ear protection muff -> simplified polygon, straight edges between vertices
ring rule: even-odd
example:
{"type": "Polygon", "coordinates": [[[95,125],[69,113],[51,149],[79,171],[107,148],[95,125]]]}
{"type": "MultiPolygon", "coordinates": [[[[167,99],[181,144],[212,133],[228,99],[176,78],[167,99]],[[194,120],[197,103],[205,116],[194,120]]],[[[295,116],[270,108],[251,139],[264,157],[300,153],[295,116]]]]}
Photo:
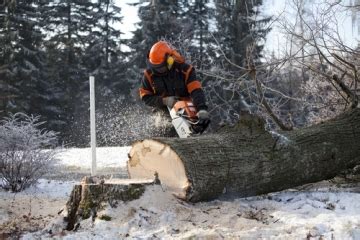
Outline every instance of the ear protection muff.
{"type": "Polygon", "coordinates": [[[170,55],[171,56],[168,56],[166,60],[168,70],[169,68],[169,71],[172,67],[175,61],[174,57],[170,55]]]}
{"type": "MultiPolygon", "coordinates": [[[[156,71],[157,67],[159,70],[161,67],[165,67],[169,70],[173,67],[174,63],[178,61],[178,57],[176,55],[177,52],[175,51],[174,50],[175,54],[174,56],[172,53],[167,53],[165,56],[164,62],[160,64],[152,64],[150,61],[149,56],[150,50],[147,54],[146,63],[147,67],[153,71],[153,72],[156,71]]],[[[162,74],[162,71],[161,72],[162,74]]]]}

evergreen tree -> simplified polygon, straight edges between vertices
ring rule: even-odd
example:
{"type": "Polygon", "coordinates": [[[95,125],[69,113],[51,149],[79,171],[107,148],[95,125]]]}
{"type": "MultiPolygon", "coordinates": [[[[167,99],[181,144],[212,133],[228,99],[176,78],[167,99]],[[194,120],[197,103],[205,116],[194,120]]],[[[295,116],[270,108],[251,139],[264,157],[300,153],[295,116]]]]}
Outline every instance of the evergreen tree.
{"type": "Polygon", "coordinates": [[[115,5],[113,1],[108,0],[106,1],[99,1],[96,6],[96,10],[94,16],[96,20],[91,33],[91,38],[89,44],[86,48],[83,60],[87,69],[91,70],[90,74],[96,76],[97,87],[101,89],[98,99],[114,97],[118,97],[120,94],[125,95],[129,94],[130,87],[125,74],[126,66],[125,58],[126,54],[121,51],[121,44],[126,43],[121,40],[121,31],[114,28],[114,24],[121,23],[122,18],[121,15],[121,9],[115,5]]]}
{"type": "Polygon", "coordinates": [[[184,6],[188,9],[185,13],[186,17],[190,19],[190,23],[192,34],[192,38],[191,45],[189,49],[190,53],[192,57],[193,63],[198,69],[206,68],[209,64],[214,56],[212,46],[214,41],[211,35],[210,30],[210,22],[212,19],[215,12],[211,6],[209,0],[196,0],[192,2],[184,1],[184,6]]]}
{"type": "MultiPolygon", "coordinates": [[[[188,28],[186,23],[184,24],[185,21],[182,9],[181,1],[175,0],[149,0],[147,5],[141,5],[138,10],[140,21],[138,24],[139,28],[134,33],[134,35],[130,42],[129,46],[132,50],[131,59],[133,64],[138,68],[145,68],[145,64],[146,54],[154,43],[161,39],[174,40],[178,39],[181,34],[186,36],[188,28]]],[[[133,5],[140,4],[138,3],[133,5]]]]}
{"type": "Polygon", "coordinates": [[[98,19],[95,17],[96,13],[96,4],[89,0],[78,0],[74,1],[63,0],[48,2],[45,7],[42,15],[43,21],[47,23],[45,31],[49,32],[50,37],[46,44],[47,56],[48,60],[47,71],[52,74],[48,76],[52,81],[56,83],[55,87],[59,90],[58,95],[61,100],[62,114],[61,119],[65,120],[67,124],[67,128],[63,129],[63,133],[69,141],[77,143],[82,142],[87,142],[86,138],[88,131],[86,131],[88,118],[89,93],[88,80],[90,70],[86,68],[84,61],[85,49],[91,44],[92,38],[92,30],[98,19]]]}
{"type": "MultiPolygon", "coordinates": [[[[262,56],[260,54],[263,47],[262,43],[268,31],[269,30],[264,28],[265,25],[271,18],[260,18],[259,13],[259,8],[262,4],[262,0],[232,0],[220,1],[216,0],[215,3],[216,9],[217,31],[216,36],[221,46],[220,46],[228,58],[235,64],[243,67],[246,63],[247,47],[254,43],[255,47],[254,52],[252,53],[256,60],[262,56]]],[[[231,70],[236,70],[228,62],[224,65],[231,70]]]]}
{"type": "MultiPolygon", "coordinates": [[[[262,0],[227,0],[223,1],[215,0],[215,19],[216,27],[214,34],[217,41],[214,46],[216,51],[211,57],[216,63],[210,71],[216,70],[212,77],[207,77],[204,85],[212,114],[212,125],[215,129],[217,124],[232,123],[238,121],[242,111],[248,107],[244,100],[250,101],[250,97],[246,95],[248,92],[242,89],[244,85],[239,84],[239,76],[243,75],[241,68],[234,66],[235,64],[241,67],[246,67],[247,61],[247,54],[250,54],[256,64],[259,60],[260,61],[264,40],[267,33],[266,24],[270,19],[260,17],[259,9],[262,4],[262,0]],[[250,53],[246,50],[250,45],[254,50],[250,53]],[[215,76],[222,76],[218,78],[215,76]],[[228,58],[231,62],[227,61],[228,58]]],[[[206,52],[211,52],[212,42],[206,52]]]]}
{"type": "Polygon", "coordinates": [[[10,106],[10,98],[15,97],[10,94],[15,91],[11,85],[11,76],[13,76],[13,72],[11,71],[11,67],[13,63],[14,56],[13,55],[14,45],[12,41],[14,38],[14,33],[13,20],[12,13],[15,8],[15,2],[9,3],[7,1],[3,7],[0,11],[0,117],[6,115],[10,106]]]}
{"type": "Polygon", "coordinates": [[[43,23],[40,18],[40,14],[42,6],[38,1],[6,1],[4,8],[1,12],[0,40],[2,45],[0,63],[2,71],[0,73],[3,83],[0,87],[0,95],[4,97],[2,100],[3,106],[2,110],[4,115],[10,112],[16,112],[21,111],[28,114],[41,115],[47,122],[47,127],[51,128],[60,123],[57,118],[58,110],[56,106],[56,95],[53,87],[44,74],[45,70],[45,54],[42,47],[44,36],[41,30],[43,23]]]}
{"type": "Polygon", "coordinates": [[[7,112],[23,111],[27,112],[30,108],[30,103],[31,99],[34,95],[34,87],[40,76],[40,72],[42,65],[41,53],[38,49],[42,37],[36,21],[36,10],[32,5],[32,1],[18,1],[17,3],[13,2],[6,2],[5,8],[3,13],[4,17],[1,28],[4,34],[2,37],[3,49],[1,58],[2,62],[3,73],[1,77],[6,85],[4,88],[7,92],[2,95],[12,98],[7,98],[6,107],[7,112]]]}

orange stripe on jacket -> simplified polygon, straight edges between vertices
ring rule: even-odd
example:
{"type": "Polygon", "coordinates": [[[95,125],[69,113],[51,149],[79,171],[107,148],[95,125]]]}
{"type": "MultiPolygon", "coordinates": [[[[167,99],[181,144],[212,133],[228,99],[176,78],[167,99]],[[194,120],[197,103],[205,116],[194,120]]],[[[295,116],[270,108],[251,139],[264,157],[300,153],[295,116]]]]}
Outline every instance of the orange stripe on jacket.
{"type": "Polygon", "coordinates": [[[144,74],[150,85],[152,86],[154,83],[153,84],[152,73],[151,75],[146,71],[148,70],[144,70],[144,74]]]}
{"type": "Polygon", "coordinates": [[[186,72],[184,72],[185,76],[185,83],[187,83],[190,75],[190,71],[191,72],[193,68],[190,64],[190,66],[186,72]]]}
{"type": "Polygon", "coordinates": [[[140,88],[139,91],[141,99],[142,98],[146,95],[153,95],[153,92],[150,91],[143,88],[140,88]]]}
{"type": "Polygon", "coordinates": [[[145,68],[144,73],[144,74],[148,82],[152,88],[153,92],[156,93],[155,87],[154,86],[154,82],[152,78],[152,74],[149,74],[145,68]]]}
{"type": "Polygon", "coordinates": [[[201,87],[201,85],[200,81],[196,80],[194,81],[190,82],[192,83],[187,84],[187,88],[189,93],[193,92],[194,90],[202,88],[201,87]]]}

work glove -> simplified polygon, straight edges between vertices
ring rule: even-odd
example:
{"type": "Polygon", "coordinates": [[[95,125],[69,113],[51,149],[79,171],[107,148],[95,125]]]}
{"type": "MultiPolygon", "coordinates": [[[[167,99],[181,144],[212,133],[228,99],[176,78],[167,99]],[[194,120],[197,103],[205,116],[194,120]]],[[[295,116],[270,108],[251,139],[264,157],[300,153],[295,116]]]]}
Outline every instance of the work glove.
{"type": "Polygon", "coordinates": [[[208,124],[210,121],[209,112],[205,110],[200,110],[197,114],[198,119],[199,117],[199,124],[208,124]]]}
{"type": "Polygon", "coordinates": [[[177,100],[176,100],[175,96],[171,96],[167,97],[164,97],[162,100],[162,101],[164,105],[170,107],[168,108],[172,108],[175,104],[177,100]]]}

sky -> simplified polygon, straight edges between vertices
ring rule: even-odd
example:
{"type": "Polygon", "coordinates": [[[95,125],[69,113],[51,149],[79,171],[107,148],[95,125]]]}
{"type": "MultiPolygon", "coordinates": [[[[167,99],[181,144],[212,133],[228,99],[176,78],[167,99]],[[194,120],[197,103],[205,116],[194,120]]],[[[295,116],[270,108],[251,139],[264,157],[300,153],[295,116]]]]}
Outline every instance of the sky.
{"type": "MultiPolygon", "coordinates": [[[[337,21],[339,27],[338,31],[340,36],[344,43],[348,45],[353,47],[357,45],[360,37],[359,30],[356,26],[352,24],[352,13],[349,11],[345,11],[340,5],[336,8],[337,10],[334,19],[331,21],[337,21]]],[[[263,12],[267,15],[271,16],[280,16],[280,18],[285,18],[290,21],[295,22],[295,11],[292,6],[294,0],[264,0],[263,12]]],[[[286,45],[284,35],[282,35],[278,24],[274,24],[272,30],[267,37],[267,41],[265,46],[265,50],[270,51],[279,52],[283,50],[286,45]]],[[[320,4],[320,3],[325,1],[328,5],[336,0],[304,0],[308,4],[306,11],[310,13],[315,12],[322,10],[324,5],[320,4]]],[[[349,4],[352,0],[342,0],[342,6],[349,4]]],[[[359,17],[355,20],[359,23],[359,17]]],[[[309,19],[313,19],[310,16],[309,19]]]]}
{"type": "MultiPolygon", "coordinates": [[[[123,23],[119,25],[119,26],[124,34],[123,37],[128,39],[132,37],[132,33],[130,33],[136,29],[136,23],[139,22],[139,18],[137,14],[137,7],[133,6],[129,6],[128,3],[136,3],[140,0],[115,0],[118,6],[122,8],[123,19],[123,23]]],[[[294,12],[295,11],[291,10],[290,3],[294,0],[264,0],[264,5],[262,8],[263,14],[270,16],[279,16],[279,15],[291,20],[294,20],[294,12]]],[[[351,13],[344,14],[344,12],[339,12],[337,17],[339,22],[340,30],[340,34],[346,43],[353,46],[357,44],[360,36],[357,27],[356,29],[352,26],[351,17],[351,13]]],[[[286,43],[284,43],[284,38],[279,31],[278,27],[274,24],[272,27],[273,30],[268,34],[267,39],[265,46],[265,51],[270,52],[280,52],[283,48],[286,43]]],[[[324,0],[303,0],[313,3],[312,10],[316,9],[318,2],[322,2],[324,0]]],[[[342,0],[345,4],[352,0],[342,0]]]]}
{"type": "Polygon", "coordinates": [[[139,22],[139,19],[137,11],[137,7],[131,6],[127,4],[130,3],[136,3],[140,1],[138,0],[114,0],[117,4],[117,6],[121,7],[121,13],[124,15],[122,24],[119,26],[124,35],[123,37],[127,39],[133,37],[131,36],[134,34],[130,33],[136,29],[136,23],[139,22]]]}

